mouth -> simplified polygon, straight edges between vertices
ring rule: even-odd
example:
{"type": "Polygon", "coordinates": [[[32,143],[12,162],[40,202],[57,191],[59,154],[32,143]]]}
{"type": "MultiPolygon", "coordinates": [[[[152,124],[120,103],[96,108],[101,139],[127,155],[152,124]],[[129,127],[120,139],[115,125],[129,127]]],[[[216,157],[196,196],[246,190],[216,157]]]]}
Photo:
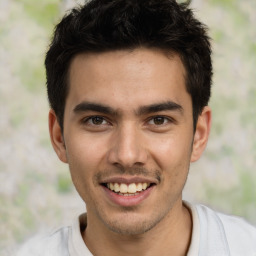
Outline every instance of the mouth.
{"type": "Polygon", "coordinates": [[[103,183],[102,185],[111,191],[118,195],[123,196],[136,196],[145,191],[156,184],[152,183],[144,182],[136,183],[132,183],[128,184],[124,183],[111,182],[109,183],[103,183]]]}
{"type": "Polygon", "coordinates": [[[141,204],[148,200],[149,197],[154,194],[155,189],[158,184],[158,180],[152,178],[138,177],[124,176],[120,177],[119,175],[115,177],[107,178],[101,181],[100,184],[106,196],[111,204],[118,205],[122,207],[127,207],[136,206],[141,204]]]}

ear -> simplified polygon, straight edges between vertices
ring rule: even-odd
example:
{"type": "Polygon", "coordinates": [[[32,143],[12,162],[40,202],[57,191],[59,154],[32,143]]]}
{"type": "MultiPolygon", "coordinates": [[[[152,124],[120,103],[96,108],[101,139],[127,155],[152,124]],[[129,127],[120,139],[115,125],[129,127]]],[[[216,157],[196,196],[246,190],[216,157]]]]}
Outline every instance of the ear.
{"type": "Polygon", "coordinates": [[[196,129],[194,136],[193,147],[191,157],[191,162],[194,162],[198,160],[202,154],[207,144],[208,139],[210,131],[211,125],[211,111],[210,107],[206,106],[203,110],[201,114],[198,119],[196,129]]]}
{"type": "Polygon", "coordinates": [[[49,112],[48,120],[49,126],[49,131],[52,145],[55,151],[59,158],[62,162],[67,163],[66,149],[64,139],[62,133],[61,128],[57,119],[57,117],[54,111],[51,109],[49,112]]]}

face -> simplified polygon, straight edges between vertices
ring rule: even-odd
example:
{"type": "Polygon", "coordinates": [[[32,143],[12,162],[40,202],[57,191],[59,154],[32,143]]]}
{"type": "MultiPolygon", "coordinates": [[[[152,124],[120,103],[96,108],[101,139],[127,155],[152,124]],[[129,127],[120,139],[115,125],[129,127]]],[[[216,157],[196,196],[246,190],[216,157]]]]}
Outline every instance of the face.
{"type": "Polygon", "coordinates": [[[69,164],[72,179],[77,190],[87,206],[88,220],[108,228],[113,231],[124,234],[140,234],[153,228],[170,214],[181,202],[181,195],[187,176],[190,163],[198,158],[204,146],[202,142],[208,135],[206,129],[201,128],[207,126],[209,122],[208,118],[203,118],[202,126],[200,117],[196,133],[193,133],[192,100],[185,87],[185,72],[184,67],[178,55],[167,55],[161,51],[149,49],[137,49],[133,51],[118,51],[96,54],[84,54],[75,57],[70,67],[70,88],[66,101],[64,117],[64,131],[62,136],[54,111],[50,111],[50,130],[53,145],[60,159],[69,164]]]}

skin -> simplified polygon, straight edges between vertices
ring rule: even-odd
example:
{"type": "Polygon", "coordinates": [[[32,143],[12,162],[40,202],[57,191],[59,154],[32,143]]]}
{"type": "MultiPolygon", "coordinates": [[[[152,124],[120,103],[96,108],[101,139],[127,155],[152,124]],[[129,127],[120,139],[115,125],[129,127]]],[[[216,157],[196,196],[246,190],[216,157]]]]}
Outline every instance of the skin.
{"type": "Polygon", "coordinates": [[[182,191],[187,178],[190,163],[199,159],[206,145],[209,134],[211,119],[211,110],[206,106],[199,117],[195,133],[193,131],[192,103],[191,96],[187,93],[185,85],[185,69],[178,55],[174,54],[167,54],[159,50],[140,48],[132,51],[124,50],[95,54],[82,54],[75,57],[70,66],[70,87],[66,102],[64,117],[64,131],[62,132],[53,109],[49,114],[49,126],[52,144],[61,161],[68,163],[74,185],[86,204],[88,225],[82,235],[87,246],[94,255],[186,255],[190,243],[192,228],[191,216],[187,208],[182,204],[182,191]],[[134,178],[140,181],[144,180],[153,184],[149,195],[140,202],[134,205],[118,205],[108,197],[108,193],[102,183],[110,180],[121,179],[127,181],[134,178]]]}

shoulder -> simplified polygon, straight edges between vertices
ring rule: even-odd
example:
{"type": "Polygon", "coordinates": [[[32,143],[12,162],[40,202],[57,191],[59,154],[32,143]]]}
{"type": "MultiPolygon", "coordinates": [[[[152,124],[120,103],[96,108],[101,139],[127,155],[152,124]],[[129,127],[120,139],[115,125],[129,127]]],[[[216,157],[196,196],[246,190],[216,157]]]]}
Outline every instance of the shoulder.
{"type": "Polygon", "coordinates": [[[54,231],[48,235],[41,236],[37,236],[32,238],[25,243],[20,249],[17,254],[17,256],[67,256],[69,255],[68,250],[68,240],[70,229],[72,227],[63,227],[54,231]]]}
{"type": "Polygon", "coordinates": [[[242,253],[239,255],[244,255],[244,248],[248,248],[246,249],[251,252],[251,255],[256,255],[256,227],[252,225],[242,218],[234,216],[225,215],[225,214],[218,213],[218,215],[224,227],[227,239],[230,246],[231,251],[235,251],[236,253],[240,251],[242,253]]]}
{"type": "Polygon", "coordinates": [[[225,214],[217,212],[205,206],[201,205],[197,205],[196,207],[199,217],[200,222],[207,222],[207,226],[212,228],[213,233],[216,233],[217,228],[223,235],[222,240],[224,237],[227,242],[231,255],[256,255],[256,227],[252,225],[242,218],[240,217],[225,214]]]}

